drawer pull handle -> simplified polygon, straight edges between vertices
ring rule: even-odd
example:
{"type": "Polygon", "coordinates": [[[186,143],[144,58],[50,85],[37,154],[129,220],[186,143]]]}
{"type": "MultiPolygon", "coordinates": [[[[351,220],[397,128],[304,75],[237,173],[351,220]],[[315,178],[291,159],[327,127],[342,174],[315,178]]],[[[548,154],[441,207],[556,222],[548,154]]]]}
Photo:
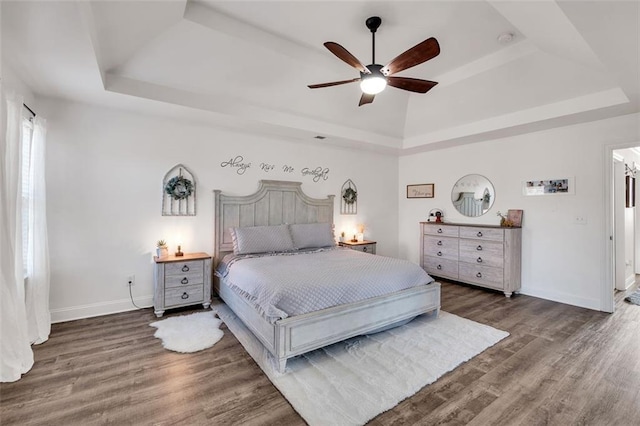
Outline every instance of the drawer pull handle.
{"type": "Polygon", "coordinates": [[[438,246],[442,246],[442,241],[438,241],[437,244],[438,246]]]}
{"type": "Polygon", "coordinates": [[[478,251],[482,251],[483,249],[481,245],[478,245],[476,249],[478,251]]]}
{"type": "Polygon", "coordinates": [[[483,261],[481,257],[478,257],[477,259],[477,263],[482,263],[483,261]]]}
{"type": "Polygon", "coordinates": [[[184,277],[181,281],[182,284],[188,284],[188,278],[186,277],[184,277]]]}
{"type": "Polygon", "coordinates": [[[478,237],[482,237],[483,235],[481,231],[480,230],[477,234],[478,237]]]}
{"type": "Polygon", "coordinates": [[[442,267],[439,263],[439,265],[437,265],[437,269],[440,270],[442,269],[442,267]]]}
{"type": "Polygon", "coordinates": [[[189,271],[189,267],[188,265],[184,265],[182,268],[183,273],[184,272],[188,272],[189,271]]]}
{"type": "Polygon", "coordinates": [[[442,256],[442,252],[440,251],[438,251],[437,254],[437,256],[442,256]]]}
{"type": "Polygon", "coordinates": [[[437,233],[442,233],[443,232],[441,228],[438,228],[437,233]]]}
{"type": "Polygon", "coordinates": [[[186,292],[184,292],[181,297],[181,299],[185,299],[185,300],[189,298],[189,294],[186,292]]]}
{"type": "Polygon", "coordinates": [[[480,272],[479,271],[476,275],[476,277],[481,278],[482,278],[482,273],[480,272]]]}
{"type": "Polygon", "coordinates": [[[363,247],[363,252],[367,252],[368,251],[368,247],[364,246],[366,247],[363,247]]]}

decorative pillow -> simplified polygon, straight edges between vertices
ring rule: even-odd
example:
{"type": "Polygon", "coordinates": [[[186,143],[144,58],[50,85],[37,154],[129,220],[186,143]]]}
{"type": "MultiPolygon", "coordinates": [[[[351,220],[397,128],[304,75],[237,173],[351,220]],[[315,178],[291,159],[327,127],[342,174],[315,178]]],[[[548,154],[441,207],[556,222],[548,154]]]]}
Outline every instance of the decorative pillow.
{"type": "Polygon", "coordinates": [[[235,254],[244,254],[261,253],[290,251],[295,249],[288,225],[279,225],[275,226],[262,226],[231,228],[230,230],[235,254]]]}
{"type": "Polygon", "coordinates": [[[326,247],[335,245],[335,241],[331,224],[327,223],[316,223],[314,224],[294,224],[290,225],[291,235],[293,239],[293,243],[296,249],[315,248],[326,247]]]}

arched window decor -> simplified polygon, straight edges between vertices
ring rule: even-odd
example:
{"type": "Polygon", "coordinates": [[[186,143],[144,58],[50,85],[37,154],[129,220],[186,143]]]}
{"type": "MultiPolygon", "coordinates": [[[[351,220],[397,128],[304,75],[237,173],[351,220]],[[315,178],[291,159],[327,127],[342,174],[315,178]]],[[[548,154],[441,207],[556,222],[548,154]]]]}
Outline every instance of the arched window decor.
{"type": "Polygon", "coordinates": [[[341,214],[357,214],[357,199],[358,195],[357,188],[351,179],[348,179],[343,185],[341,191],[341,214]]]}
{"type": "Polygon", "coordinates": [[[165,174],[163,181],[162,190],[163,195],[162,202],[162,216],[196,216],[196,183],[193,175],[183,164],[178,164],[165,174]]]}

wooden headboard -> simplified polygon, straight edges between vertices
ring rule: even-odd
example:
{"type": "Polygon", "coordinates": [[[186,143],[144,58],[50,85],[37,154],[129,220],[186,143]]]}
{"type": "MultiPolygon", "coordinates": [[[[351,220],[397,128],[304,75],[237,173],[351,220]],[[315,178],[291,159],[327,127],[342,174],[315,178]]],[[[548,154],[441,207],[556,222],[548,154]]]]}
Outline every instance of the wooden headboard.
{"type": "Polygon", "coordinates": [[[245,196],[234,196],[222,194],[221,190],[214,190],[215,197],[214,254],[216,264],[226,255],[234,250],[229,230],[232,227],[239,227],[290,224],[333,223],[334,203],[334,195],[328,195],[326,199],[314,199],[303,193],[300,182],[265,180],[260,180],[258,190],[253,194],[245,196]]]}

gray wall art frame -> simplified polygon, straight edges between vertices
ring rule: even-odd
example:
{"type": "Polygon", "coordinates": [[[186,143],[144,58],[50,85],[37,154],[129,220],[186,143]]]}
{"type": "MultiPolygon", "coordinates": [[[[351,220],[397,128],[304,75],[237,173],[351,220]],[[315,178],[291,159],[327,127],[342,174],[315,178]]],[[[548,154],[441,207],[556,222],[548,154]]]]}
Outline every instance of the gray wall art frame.
{"type": "Polygon", "coordinates": [[[177,164],[164,175],[162,186],[162,216],[196,216],[196,181],[192,172],[185,166],[181,164],[177,164]]]}
{"type": "Polygon", "coordinates": [[[340,213],[344,215],[353,215],[357,214],[357,209],[358,193],[357,188],[355,184],[351,179],[347,179],[342,186],[341,191],[341,209],[340,213]]]}

